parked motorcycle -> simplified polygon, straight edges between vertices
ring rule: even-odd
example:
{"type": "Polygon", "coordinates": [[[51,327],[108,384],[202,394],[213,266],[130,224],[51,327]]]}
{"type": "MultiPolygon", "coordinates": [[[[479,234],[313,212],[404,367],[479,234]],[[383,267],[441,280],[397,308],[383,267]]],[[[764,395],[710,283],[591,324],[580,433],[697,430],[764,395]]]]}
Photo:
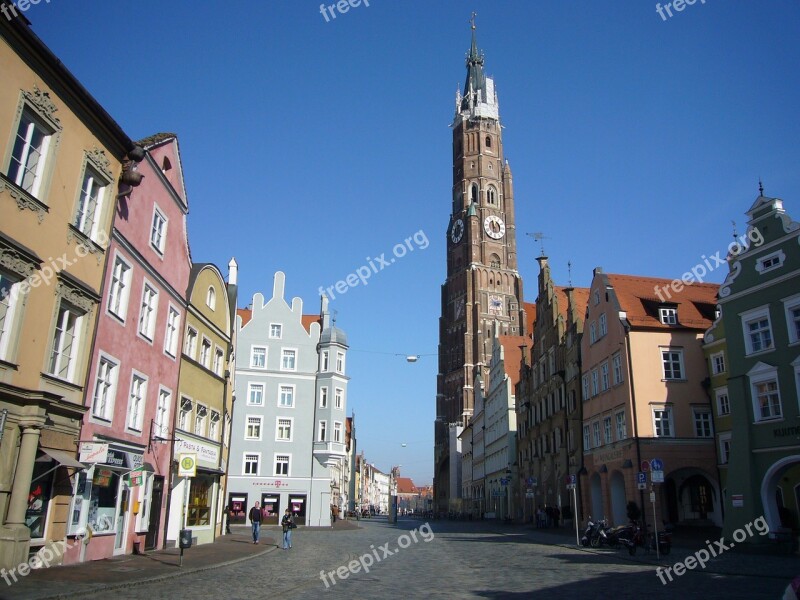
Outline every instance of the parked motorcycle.
{"type": "MultiPolygon", "coordinates": [[[[642,547],[646,552],[655,551],[655,542],[652,534],[649,534],[636,523],[632,523],[632,529],[627,533],[622,533],[618,538],[620,544],[625,546],[628,550],[630,555],[635,555],[637,548],[642,547]]],[[[658,532],[658,549],[660,554],[666,555],[670,554],[672,541],[672,525],[664,523],[663,529],[658,532]]]]}
{"type": "Polygon", "coordinates": [[[593,521],[590,515],[587,522],[587,526],[581,539],[582,546],[590,546],[596,548],[608,544],[607,532],[609,528],[605,519],[600,519],[596,521],[593,521]]]}

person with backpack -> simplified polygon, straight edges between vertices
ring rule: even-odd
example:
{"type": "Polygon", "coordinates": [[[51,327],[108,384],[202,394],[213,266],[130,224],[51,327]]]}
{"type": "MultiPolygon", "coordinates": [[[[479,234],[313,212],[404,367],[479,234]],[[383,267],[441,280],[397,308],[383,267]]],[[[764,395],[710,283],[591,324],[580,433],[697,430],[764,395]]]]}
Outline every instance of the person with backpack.
{"type": "Polygon", "coordinates": [[[282,518],[281,523],[283,531],[283,549],[286,550],[292,548],[291,530],[296,527],[293,515],[290,509],[286,508],[284,516],[282,518]]]}
{"type": "Polygon", "coordinates": [[[249,518],[252,526],[253,544],[259,544],[260,528],[262,519],[262,515],[260,506],[257,500],[254,505],[250,510],[249,514],[249,518]]]}

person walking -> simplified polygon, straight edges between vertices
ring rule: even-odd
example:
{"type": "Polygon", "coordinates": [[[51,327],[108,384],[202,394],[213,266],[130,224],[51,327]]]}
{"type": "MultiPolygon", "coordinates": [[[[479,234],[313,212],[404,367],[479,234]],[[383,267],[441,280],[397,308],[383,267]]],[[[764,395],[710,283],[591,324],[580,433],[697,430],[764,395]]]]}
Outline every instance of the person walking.
{"type": "Polygon", "coordinates": [[[249,513],[249,517],[252,526],[253,544],[259,544],[260,528],[262,519],[262,515],[258,500],[251,509],[249,513]]]}
{"type": "Polygon", "coordinates": [[[281,521],[283,532],[283,549],[286,550],[292,547],[292,539],[291,533],[292,529],[296,527],[293,515],[290,509],[286,507],[285,513],[281,521]]]}
{"type": "Polygon", "coordinates": [[[226,534],[232,534],[231,528],[231,524],[232,520],[234,517],[234,511],[232,506],[230,506],[227,511],[226,518],[226,534]]]}

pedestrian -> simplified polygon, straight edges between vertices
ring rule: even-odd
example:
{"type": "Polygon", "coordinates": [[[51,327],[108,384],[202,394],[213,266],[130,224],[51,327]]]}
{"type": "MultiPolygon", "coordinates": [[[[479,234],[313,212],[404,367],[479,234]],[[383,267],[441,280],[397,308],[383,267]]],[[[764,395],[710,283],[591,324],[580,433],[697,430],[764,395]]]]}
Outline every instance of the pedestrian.
{"type": "Polygon", "coordinates": [[[249,517],[252,526],[253,544],[259,544],[260,528],[262,519],[262,515],[258,500],[251,509],[249,513],[249,517]]]}
{"type": "Polygon", "coordinates": [[[234,517],[234,511],[232,506],[230,507],[229,507],[227,511],[226,528],[226,534],[232,534],[231,528],[231,524],[232,520],[234,517]]]}
{"type": "Polygon", "coordinates": [[[559,527],[560,515],[560,509],[556,505],[553,509],[553,515],[554,525],[557,529],[559,527]]]}
{"type": "Polygon", "coordinates": [[[286,507],[285,513],[281,521],[283,533],[283,549],[286,550],[292,547],[292,539],[291,533],[292,529],[296,527],[293,515],[290,509],[286,507]]]}

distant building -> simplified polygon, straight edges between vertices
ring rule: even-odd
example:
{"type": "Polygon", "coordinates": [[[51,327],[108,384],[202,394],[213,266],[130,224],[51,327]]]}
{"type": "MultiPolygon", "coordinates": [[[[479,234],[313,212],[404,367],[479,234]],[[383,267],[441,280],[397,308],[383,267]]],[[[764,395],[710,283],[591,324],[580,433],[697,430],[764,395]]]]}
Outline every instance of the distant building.
{"type": "Polygon", "coordinates": [[[597,518],[605,516],[616,525],[627,523],[627,502],[636,502],[644,512],[644,518],[652,525],[653,511],[647,495],[652,488],[656,494],[656,519],[673,523],[722,525],[722,515],[710,402],[704,386],[708,373],[702,347],[702,334],[713,323],[718,285],[697,283],[673,287],[681,290],[659,299],[657,292],[673,284],[668,280],[628,275],[607,274],[597,267],[591,283],[582,338],[583,438],[585,476],[581,481],[584,509],[597,518]],[[647,490],[638,489],[637,472],[645,472],[647,490]],[[655,474],[650,473],[654,458],[664,468],[655,474]]]}
{"type": "MultiPolygon", "coordinates": [[[[762,192],[748,211],[747,233],[731,250],[728,256],[730,271],[719,292],[720,316],[705,334],[705,350],[711,374],[711,397],[714,407],[718,461],[723,495],[725,519],[723,533],[727,537],[759,517],[765,517],[772,534],[800,529],[800,308],[800,224],[791,219],[780,199],[765,197],[762,192]]],[[[770,537],[755,535],[747,538],[747,543],[764,543],[770,537]]]]}
{"type": "Polygon", "coordinates": [[[234,522],[244,523],[249,509],[256,501],[260,502],[267,523],[277,523],[284,510],[290,507],[299,523],[313,526],[330,525],[332,505],[340,505],[342,494],[342,474],[347,455],[345,436],[348,378],[346,374],[347,339],[343,331],[332,323],[327,301],[323,295],[320,315],[302,315],[302,299],[294,298],[289,305],[284,297],[285,274],[276,272],[272,296],[266,303],[262,294],[254,295],[252,309],[240,309],[236,337],[236,377],[237,400],[233,418],[227,501],[235,514],[234,522]]]}

